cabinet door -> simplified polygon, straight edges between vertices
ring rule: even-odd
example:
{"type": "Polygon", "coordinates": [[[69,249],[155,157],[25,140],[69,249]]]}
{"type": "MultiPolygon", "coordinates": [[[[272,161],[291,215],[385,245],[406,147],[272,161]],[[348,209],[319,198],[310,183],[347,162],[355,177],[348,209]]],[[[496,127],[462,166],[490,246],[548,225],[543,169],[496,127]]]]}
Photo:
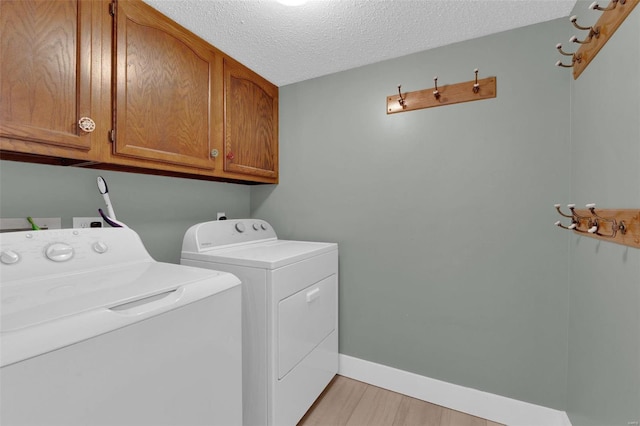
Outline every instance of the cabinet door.
{"type": "Polygon", "coordinates": [[[114,154],[162,162],[208,169],[213,169],[214,163],[212,157],[212,138],[221,139],[221,105],[216,102],[216,91],[221,91],[221,58],[208,44],[141,1],[125,1],[119,0],[114,18],[115,32],[113,61],[115,81],[114,125],[115,131],[114,154]],[[214,113],[219,115],[217,125],[214,113]]]}
{"type": "Polygon", "coordinates": [[[225,92],[224,96],[225,108],[225,128],[224,171],[277,179],[278,175],[278,88],[247,68],[236,62],[225,58],[224,63],[225,92]]]}
{"type": "Polygon", "coordinates": [[[80,130],[78,123],[81,117],[92,117],[91,104],[91,85],[92,47],[91,10],[94,2],[66,0],[49,1],[35,0],[1,0],[0,8],[0,136],[4,138],[72,148],[88,151],[91,147],[91,133],[80,130]]]}

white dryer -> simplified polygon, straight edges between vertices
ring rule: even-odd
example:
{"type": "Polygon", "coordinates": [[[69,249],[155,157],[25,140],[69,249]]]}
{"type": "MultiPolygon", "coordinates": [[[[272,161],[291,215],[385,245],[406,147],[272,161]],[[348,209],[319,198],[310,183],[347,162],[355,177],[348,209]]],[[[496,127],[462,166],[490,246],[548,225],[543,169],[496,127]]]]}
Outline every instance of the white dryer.
{"type": "Polygon", "coordinates": [[[295,426],[338,371],[338,245],[330,243],[279,240],[273,228],[265,221],[254,219],[205,222],[191,227],[184,235],[181,264],[229,272],[237,276],[242,283],[243,399],[243,420],[245,425],[295,426]]]}

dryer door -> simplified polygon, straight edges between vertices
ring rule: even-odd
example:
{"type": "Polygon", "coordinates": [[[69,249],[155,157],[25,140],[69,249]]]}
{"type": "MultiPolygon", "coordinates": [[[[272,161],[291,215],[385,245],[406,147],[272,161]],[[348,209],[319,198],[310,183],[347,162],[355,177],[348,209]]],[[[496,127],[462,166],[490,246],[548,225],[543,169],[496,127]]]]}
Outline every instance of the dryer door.
{"type": "Polygon", "coordinates": [[[312,285],[281,301],[278,305],[278,379],[282,379],[289,372],[330,334],[335,330],[337,314],[337,275],[332,275],[312,285]]]}

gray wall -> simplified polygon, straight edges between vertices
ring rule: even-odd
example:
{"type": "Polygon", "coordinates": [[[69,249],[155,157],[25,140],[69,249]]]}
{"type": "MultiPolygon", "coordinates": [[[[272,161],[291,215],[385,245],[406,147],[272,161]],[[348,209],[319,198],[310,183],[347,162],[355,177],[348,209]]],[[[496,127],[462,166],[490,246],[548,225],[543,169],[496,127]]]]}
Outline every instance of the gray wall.
{"type": "MultiPolygon", "coordinates": [[[[624,425],[640,418],[640,250],[581,237],[571,237],[570,249],[568,412],[574,425],[624,425]]],[[[593,202],[604,208],[640,208],[640,8],[636,8],[578,80],[571,83],[572,184],[570,201],[580,205],[593,202]]],[[[597,19],[580,1],[574,12],[589,26],[588,18],[597,19]]]]}
{"type": "MultiPolygon", "coordinates": [[[[564,19],[441,48],[280,88],[280,145],[281,185],[258,187],[0,161],[0,217],[61,216],[65,227],[71,226],[71,216],[91,216],[104,204],[94,184],[97,174],[106,177],[117,216],[139,232],[152,255],[158,260],[178,262],[183,232],[192,224],[211,219],[222,209],[231,217],[255,216],[270,220],[283,238],[338,241],[341,253],[341,353],[498,394],[568,411],[573,425],[625,424],[640,417],[640,251],[573,235],[551,226],[557,218],[551,204],[596,202],[603,207],[639,207],[640,201],[640,11],[636,10],[576,83],[568,72],[551,66],[558,58],[553,46],[574,32],[564,19]],[[386,116],[385,99],[401,83],[408,92],[431,87],[434,74],[442,85],[470,80],[477,66],[481,76],[497,75],[499,95],[496,99],[386,116]]],[[[578,4],[576,14],[588,16],[584,2],[578,4]]]]}
{"type": "Polygon", "coordinates": [[[203,221],[215,220],[217,211],[225,211],[229,217],[249,217],[250,199],[249,186],[147,175],[80,169],[76,168],[0,161],[0,217],[62,217],[62,227],[72,227],[72,216],[98,216],[97,208],[105,208],[105,203],[97,188],[96,177],[100,175],[107,181],[110,196],[117,218],[138,232],[150,253],[156,260],[179,263],[183,234],[189,226],[203,221]]]}
{"type": "Polygon", "coordinates": [[[567,37],[566,19],[502,33],[280,88],[280,185],[252,187],[251,202],[252,216],[272,221],[281,238],[337,241],[340,245],[340,353],[454,383],[562,410],[566,401],[568,236],[552,225],[557,218],[552,204],[570,198],[570,157],[569,72],[552,66],[558,58],[554,45],[567,37]],[[440,86],[471,80],[476,66],[482,76],[497,75],[498,98],[386,116],[386,96],[396,93],[399,83],[405,92],[433,87],[433,76],[438,75],[440,86]]]}

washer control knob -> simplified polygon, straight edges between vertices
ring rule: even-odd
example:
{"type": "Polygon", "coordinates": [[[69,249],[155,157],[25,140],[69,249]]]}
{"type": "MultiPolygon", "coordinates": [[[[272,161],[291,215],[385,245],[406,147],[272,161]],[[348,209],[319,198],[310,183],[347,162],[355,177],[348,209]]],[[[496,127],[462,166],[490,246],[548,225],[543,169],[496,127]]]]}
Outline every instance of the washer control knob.
{"type": "Polygon", "coordinates": [[[102,242],[103,241],[98,241],[93,244],[92,247],[95,252],[99,254],[103,254],[107,252],[109,248],[106,243],[102,242]]]}
{"type": "Polygon", "coordinates": [[[235,228],[239,233],[243,233],[245,231],[245,227],[244,223],[240,222],[238,222],[237,224],[236,222],[235,228]]]}
{"type": "Polygon", "coordinates": [[[268,228],[266,224],[261,224],[262,231],[263,230],[265,230],[265,232],[268,228]]]}
{"type": "Polygon", "coordinates": [[[17,263],[20,259],[20,255],[14,251],[10,250],[5,250],[0,253],[0,261],[2,264],[6,264],[8,265],[17,263]]]}
{"type": "Polygon", "coordinates": [[[51,260],[57,262],[62,262],[70,260],[74,256],[74,252],[73,248],[67,244],[63,243],[53,243],[46,248],[45,253],[46,257],[51,260]]]}
{"type": "Polygon", "coordinates": [[[259,231],[260,229],[260,227],[258,223],[254,223],[253,225],[253,229],[256,231],[259,231]]]}

